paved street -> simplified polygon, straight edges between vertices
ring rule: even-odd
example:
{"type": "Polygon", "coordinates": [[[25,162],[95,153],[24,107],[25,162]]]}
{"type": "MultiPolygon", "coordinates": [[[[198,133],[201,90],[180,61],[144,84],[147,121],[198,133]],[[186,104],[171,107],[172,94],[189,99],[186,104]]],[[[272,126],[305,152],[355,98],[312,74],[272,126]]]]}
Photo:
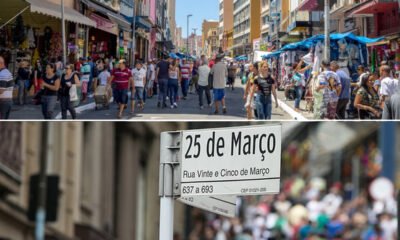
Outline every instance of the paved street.
{"type": "MultiPolygon", "coordinates": [[[[177,110],[168,108],[164,109],[157,108],[157,96],[147,100],[144,111],[143,112],[139,112],[135,115],[130,115],[130,110],[126,110],[123,120],[198,120],[246,120],[246,114],[242,98],[244,90],[242,86],[238,80],[234,91],[226,89],[226,98],[228,113],[225,115],[214,115],[214,110],[210,108],[200,109],[198,105],[198,96],[194,94],[190,94],[187,100],[180,100],[177,110]]],[[[79,111],[82,107],[82,106],[78,108],[78,119],[91,120],[97,119],[104,120],[115,120],[117,115],[117,104],[110,104],[110,110],[95,110],[93,103],[93,99],[91,99],[84,108],[90,108],[81,112],[79,111]]],[[[41,110],[40,106],[27,105],[25,106],[14,106],[11,115],[10,119],[42,119],[41,110]]],[[[273,108],[273,120],[290,120],[293,118],[280,108],[273,108]]],[[[57,110],[57,115],[59,115],[60,110],[58,105],[57,110]]]]}

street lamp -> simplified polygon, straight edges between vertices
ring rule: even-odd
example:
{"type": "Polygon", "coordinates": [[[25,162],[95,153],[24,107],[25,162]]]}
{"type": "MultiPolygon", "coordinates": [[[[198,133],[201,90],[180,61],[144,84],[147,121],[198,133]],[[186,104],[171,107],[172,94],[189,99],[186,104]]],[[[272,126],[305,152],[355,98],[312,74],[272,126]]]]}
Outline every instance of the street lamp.
{"type": "Polygon", "coordinates": [[[189,30],[189,18],[193,16],[192,14],[188,14],[187,17],[187,50],[186,48],[187,52],[187,58],[189,55],[189,33],[190,35],[189,30]]]}
{"type": "Polygon", "coordinates": [[[330,61],[330,9],[329,0],[325,0],[324,12],[325,18],[325,45],[324,58],[329,61],[330,61]]]}

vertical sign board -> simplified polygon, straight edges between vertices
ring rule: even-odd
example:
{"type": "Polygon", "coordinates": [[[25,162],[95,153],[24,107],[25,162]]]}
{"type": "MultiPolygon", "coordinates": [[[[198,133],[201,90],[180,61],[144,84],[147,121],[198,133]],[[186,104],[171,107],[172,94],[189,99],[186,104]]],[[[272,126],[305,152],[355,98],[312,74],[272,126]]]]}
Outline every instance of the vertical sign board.
{"type": "Polygon", "coordinates": [[[177,199],[180,201],[185,204],[205,210],[211,212],[227,217],[235,217],[236,207],[236,201],[237,197],[235,196],[196,196],[194,197],[184,197],[177,199]]]}
{"type": "Polygon", "coordinates": [[[213,196],[234,195],[238,196],[272,194],[279,194],[280,186],[281,156],[281,125],[259,125],[261,126],[242,127],[219,129],[196,130],[184,131],[182,135],[181,162],[181,197],[206,196],[213,196]]]}

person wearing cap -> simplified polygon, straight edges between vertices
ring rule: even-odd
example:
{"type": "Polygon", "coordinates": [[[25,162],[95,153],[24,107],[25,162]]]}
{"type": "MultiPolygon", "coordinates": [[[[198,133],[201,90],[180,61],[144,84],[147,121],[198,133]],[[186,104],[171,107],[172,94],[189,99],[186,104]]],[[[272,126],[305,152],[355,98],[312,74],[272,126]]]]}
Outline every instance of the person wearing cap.
{"type": "Polygon", "coordinates": [[[124,109],[125,109],[128,103],[128,94],[130,83],[132,88],[134,88],[134,84],[131,71],[126,67],[126,63],[125,60],[121,60],[120,59],[118,68],[115,68],[112,72],[110,77],[108,81],[108,84],[115,83],[115,93],[114,97],[116,101],[119,106],[119,111],[117,116],[120,120],[122,118],[124,109]]]}

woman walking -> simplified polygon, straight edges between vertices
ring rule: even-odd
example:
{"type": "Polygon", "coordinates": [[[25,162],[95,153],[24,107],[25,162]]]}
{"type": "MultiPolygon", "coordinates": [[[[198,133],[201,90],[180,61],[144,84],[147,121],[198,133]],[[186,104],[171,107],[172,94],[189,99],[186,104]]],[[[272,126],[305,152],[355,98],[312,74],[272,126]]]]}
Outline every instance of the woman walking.
{"type": "Polygon", "coordinates": [[[76,88],[80,86],[80,81],[78,76],[74,71],[74,66],[71,64],[66,66],[65,70],[65,74],[62,75],[61,83],[60,96],[60,100],[62,116],[62,119],[67,119],[67,111],[69,111],[71,115],[72,119],[76,119],[76,112],[74,107],[72,103],[71,102],[71,97],[76,98],[77,96],[77,92],[76,88]],[[75,90],[73,90],[75,96],[71,96],[71,88],[75,90]],[[72,88],[73,86],[75,84],[74,88],[72,88]]]}
{"type": "Polygon", "coordinates": [[[180,75],[180,71],[176,60],[175,59],[171,65],[170,64],[169,71],[168,90],[170,103],[172,109],[178,107],[177,102],[178,96],[179,82],[181,77],[180,75]]]}
{"type": "Polygon", "coordinates": [[[379,96],[374,88],[375,76],[368,74],[364,74],[361,78],[361,87],[357,92],[356,97],[354,103],[355,108],[358,109],[360,119],[380,119],[382,114],[382,110],[379,105],[379,96]]]}
{"type": "Polygon", "coordinates": [[[33,78],[34,92],[35,94],[40,91],[42,82],[43,80],[43,67],[42,67],[40,59],[38,59],[34,67],[33,74],[33,78]]]}
{"type": "Polygon", "coordinates": [[[56,74],[56,69],[55,64],[51,63],[50,63],[46,65],[46,73],[43,77],[43,81],[41,85],[42,91],[43,89],[43,94],[41,98],[42,104],[42,113],[44,118],[47,119],[53,119],[54,110],[56,105],[57,99],[57,94],[60,87],[60,80],[58,76],[56,74]]]}
{"type": "Polygon", "coordinates": [[[260,73],[257,78],[254,79],[253,89],[251,94],[252,98],[254,94],[257,93],[256,101],[257,103],[257,114],[259,120],[270,120],[272,117],[272,96],[273,94],[276,104],[276,108],[279,108],[278,101],[276,91],[276,82],[274,78],[270,75],[269,67],[267,62],[262,62],[260,66],[260,73]]]}

